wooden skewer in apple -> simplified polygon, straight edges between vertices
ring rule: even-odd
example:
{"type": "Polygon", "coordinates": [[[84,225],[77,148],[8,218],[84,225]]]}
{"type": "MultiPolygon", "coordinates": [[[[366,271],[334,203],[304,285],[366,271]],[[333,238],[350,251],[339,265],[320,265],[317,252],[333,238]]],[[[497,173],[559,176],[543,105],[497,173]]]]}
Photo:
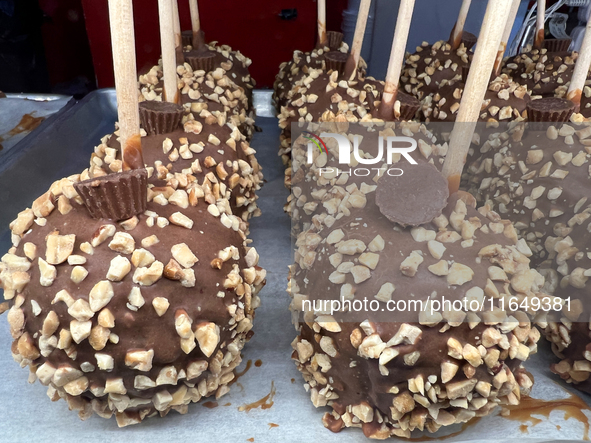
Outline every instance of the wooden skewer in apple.
{"type": "Polygon", "coordinates": [[[109,11],[118,114],[119,138],[121,148],[122,170],[116,173],[99,176],[75,183],[74,187],[92,217],[96,219],[125,220],[133,216],[144,212],[147,204],[147,171],[144,164],[141,145],[138,99],[132,0],[108,0],[109,11]]]}
{"type": "Polygon", "coordinates": [[[158,0],[161,44],[163,71],[163,81],[164,85],[163,100],[173,103],[179,103],[179,96],[177,74],[176,46],[173,20],[174,10],[172,0],[158,0]]]}
{"type": "Polygon", "coordinates": [[[358,69],[365,32],[369,11],[371,4],[371,0],[361,0],[356,24],[355,31],[350,53],[346,63],[344,74],[346,79],[352,79],[358,69]]]}
{"type": "Polygon", "coordinates": [[[132,0],[109,0],[109,10],[115,81],[118,113],[119,138],[122,151],[123,171],[144,168],[144,164],[142,156],[140,134],[140,122],[138,104],[137,75],[132,0]]]}
{"type": "Polygon", "coordinates": [[[442,173],[447,180],[451,195],[458,191],[464,165],[488,85],[495,60],[509,14],[512,0],[489,0],[480,33],[474,57],[468,75],[457,116],[450,138],[449,151],[445,160],[442,173]]]}
{"type": "Polygon", "coordinates": [[[546,0],[537,0],[536,31],[534,39],[534,48],[539,49],[543,48],[544,42],[545,17],[546,4],[546,0]]]}
{"type": "Polygon", "coordinates": [[[457,49],[460,45],[462,41],[463,32],[466,20],[469,10],[471,4],[471,0],[463,0],[457,20],[452,30],[450,37],[449,42],[453,50],[457,49]]]}
{"type": "Polygon", "coordinates": [[[567,98],[573,102],[575,106],[575,112],[579,112],[580,110],[582,92],[587,79],[591,62],[591,21],[587,23],[585,33],[571,81],[567,94],[567,98]]]}
{"type": "Polygon", "coordinates": [[[326,0],[317,0],[317,16],[318,38],[318,43],[319,47],[325,47],[328,43],[327,31],[326,22],[326,0]]]}
{"type": "Polygon", "coordinates": [[[172,3],[172,14],[174,34],[174,39],[178,63],[181,64],[184,62],[183,52],[182,35],[178,5],[178,0],[170,0],[172,3]]]}
{"type": "Polygon", "coordinates": [[[189,0],[190,13],[191,17],[192,29],[192,46],[194,50],[201,50],[204,48],[205,44],[200,24],[200,20],[197,0],[189,0]]]}
{"type": "Polygon", "coordinates": [[[397,94],[404,58],[406,47],[415,1],[416,0],[401,0],[391,51],[388,68],[385,81],[385,85],[379,109],[379,116],[385,120],[391,120],[393,113],[393,109],[397,94]]]}
{"type": "Polygon", "coordinates": [[[517,14],[521,1],[522,0],[513,0],[507,21],[504,30],[503,36],[501,42],[494,65],[492,78],[496,78],[500,74],[503,60],[504,56],[511,33],[517,14]]]}

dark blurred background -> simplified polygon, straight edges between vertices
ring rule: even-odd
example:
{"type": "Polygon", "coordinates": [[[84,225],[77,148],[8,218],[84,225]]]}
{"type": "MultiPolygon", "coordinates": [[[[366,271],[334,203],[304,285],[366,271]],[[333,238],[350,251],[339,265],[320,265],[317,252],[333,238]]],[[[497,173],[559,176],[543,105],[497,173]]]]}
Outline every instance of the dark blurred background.
{"type": "MultiPolygon", "coordinates": [[[[0,0],[0,92],[22,92],[59,93],[80,97],[97,88],[111,87],[114,83],[109,28],[107,0],[0,0]]],[[[208,40],[230,45],[252,59],[251,73],[260,87],[271,87],[280,63],[290,59],[295,49],[308,50],[314,47],[316,36],[316,0],[200,0],[199,5],[202,25],[208,40]],[[297,10],[297,16],[288,14],[289,10],[297,10]]],[[[378,78],[385,76],[399,0],[373,0],[362,55],[369,62],[369,73],[378,78]]],[[[448,37],[460,7],[461,0],[417,0],[407,48],[410,52],[424,40],[431,42],[448,37]]],[[[157,0],[134,0],[136,47],[138,71],[146,70],[158,62],[160,51],[157,0]]],[[[344,31],[346,42],[352,39],[359,0],[327,0],[327,26],[329,30],[344,31]]],[[[465,29],[477,35],[486,5],[486,0],[473,0],[465,29]]],[[[190,29],[189,0],[178,0],[183,31],[190,29]]],[[[535,0],[522,0],[521,19],[535,0]]],[[[575,12],[569,29],[578,24],[575,12]]],[[[548,0],[547,7],[558,1],[548,0]]],[[[569,13],[566,7],[560,10],[569,13]]]]}
{"type": "MultiPolygon", "coordinates": [[[[0,91],[54,93],[82,96],[94,89],[113,86],[113,78],[107,0],[0,0],[0,91]]],[[[316,2],[312,0],[219,0],[214,2],[201,0],[199,4],[202,25],[208,40],[215,40],[241,50],[246,55],[253,59],[251,73],[262,87],[270,87],[280,63],[290,58],[294,49],[311,49],[315,42],[316,16],[316,2]],[[281,17],[282,10],[296,8],[298,13],[295,19],[287,20],[281,17]]],[[[157,62],[160,52],[157,0],[134,0],[134,8],[138,70],[149,68],[157,62]]],[[[340,30],[343,10],[347,7],[347,0],[328,0],[328,29],[340,30]]],[[[183,30],[190,29],[189,5],[187,0],[178,0],[183,30]]]]}

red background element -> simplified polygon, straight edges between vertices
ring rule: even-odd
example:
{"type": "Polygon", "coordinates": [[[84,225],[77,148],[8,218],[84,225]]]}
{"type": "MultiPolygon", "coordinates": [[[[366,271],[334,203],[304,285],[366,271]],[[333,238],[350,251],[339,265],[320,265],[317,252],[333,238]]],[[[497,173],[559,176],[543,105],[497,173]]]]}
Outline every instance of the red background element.
{"type": "MultiPolygon", "coordinates": [[[[257,87],[271,87],[280,63],[290,59],[294,49],[309,50],[314,47],[316,36],[316,2],[312,0],[227,0],[208,1],[201,0],[199,4],[201,22],[207,41],[217,41],[240,51],[253,60],[250,70],[251,74],[257,82],[257,87]],[[298,8],[298,18],[292,21],[282,20],[279,16],[281,9],[298,8]]],[[[86,22],[87,31],[99,88],[114,86],[107,0],[82,0],[86,22]]],[[[157,4],[156,0],[134,0],[135,33],[138,71],[145,71],[158,62],[160,54],[160,45],[157,4]]],[[[329,30],[340,30],[342,12],[348,0],[327,0],[327,26],[329,30]]],[[[190,18],[188,0],[178,0],[182,30],[190,29],[190,18]]]]}

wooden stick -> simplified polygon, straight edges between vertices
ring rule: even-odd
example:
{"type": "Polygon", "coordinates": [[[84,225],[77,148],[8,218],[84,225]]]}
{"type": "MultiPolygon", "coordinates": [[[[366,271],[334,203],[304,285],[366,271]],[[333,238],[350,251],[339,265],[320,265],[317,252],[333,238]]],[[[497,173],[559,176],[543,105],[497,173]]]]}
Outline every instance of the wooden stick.
{"type": "Polygon", "coordinates": [[[317,0],[317,15],[318,37],[318,43],[319,47],[323,47],[327,45],[328,41],[326,23],[326,0],[317,0]]]}
{"type": "Polygon", "coordinates": [[[198,33],[200,30],[200,21],[198,8],[198,4],[197,0],[189,0],[190,12],[191,17],[192,27],[193,34],[198,33]]]}
{"type": "Polygon", "coordinates": [[[122,150],[123,170],[143,168],[144,164],[141,156],[140,127],[138,104],[137,72],[136,63],[134,29],[132,0],[108,0],[114,69],[118,112],[119,137],[122,150]]]}
{"type": "Polygon", "coordinates": [[[173,5],[171,0],[158,0],[160,29],[161,45],[163,69],[163,81],[164,85],[163,100],[173,103],[178,103],[179,97],[177,83],[178,82],[176,68],[177,68],[176,53],[173,25],[173,5]]]}
{"type": "Polygon", "coordinates": [[[490,77],[494,62],[510,10],[512,0],[489,0],[487,8],[479,35],[479,39],[463,93],[455,124],[450,137],[449,150],[443,166],[442,174],[447,178],[451,194],[458,191],[463,168],[480,112],[484,97],[489,84],[490,77]]]}
{"type": "Polygon", "coordinates": [[[197,0],[189,0],[190,11],[192,26],[192,45],[194,50],[200,49],[204,45],[204,41],[201,35],[200,19],[199,15],[198,4],[197,0]]]}
{"type": "Polygon", "coordinates": [[[520,0],[513,0],[503,35],[497,56],[495,62],[492,78],[496,78],[500,73],[504,56],[515,20],[517,15],[520,4],[520,0]]]}
{"type": "Polygon", "coordinates": [[[536,28],[536,32],[534,40],[534,48],[539,49],[543,48],[544,40],[545,16],[546,4],[546,0],[537,0],[537,13],[536,28]]]}
{"type": "Polygon", "coordinates": [[[351,80],[353,78],[358,67],[362,48],[369,11],[371,4],[371,0],[361,0],[356,25],[354,36],[349,57],[346,63],[344,77],[351,80]]]}
{"type": "Polygon", "coordinates": [[[169,0],[172,1],[173,15],[172,14],[173,19],[174,39],[176,49],[177,48],[182,47],[182,33],[181,29],[179,12],[178,5],[178,0],[169,0]]]}
{"type": "Polygon", "coordinates": [[[583,39],[578,57],[567,94],[567,99],[571,100],[575,105],[575,112],[579,112],[580,108],[582,91],[585,85],[591,63],[591,21],[588,21],[586,27],[585,34],[583,39]]]}
{"type": "Polygon", "coordinates": [[[409,31],[415,2],[415,0],[401,0],[396,25],[385,83],[382,99],[379,111],[382,118],[390,120],[393,114],[393,108],[398,90],[399,81],[405,54],[408,35],[409,31]]]}
{"type": "Polygon", "coordinates": [[[463,0],[460,10],[458,18],[451,33],[449,42],[453,50],[457,49],[461,44],[464,27],[471,3],[471,0],[463,0]]]}

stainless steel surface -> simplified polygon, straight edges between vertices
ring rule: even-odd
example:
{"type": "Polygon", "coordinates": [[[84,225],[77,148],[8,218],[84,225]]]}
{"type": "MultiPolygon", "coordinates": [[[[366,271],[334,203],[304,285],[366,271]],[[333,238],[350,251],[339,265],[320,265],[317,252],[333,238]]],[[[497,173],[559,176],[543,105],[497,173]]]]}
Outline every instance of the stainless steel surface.
{"type": "Polygon", "coordinates": [[[31,136],[23,139],[16,149],[12,149],[0,155],[0,250],[5,251],[9,246],[8,223],[14,219],[19,212],[29,206],[34,199],[47,190],[49,185],[57,179],[79,172],[88,166],[88,162],[94,147],[102,136],[113,131],[116,114],[116,102],[114,90],[108,89],[92,92],[80,102],[69,106],[58,114],[43,122],[31,136]]]}
{"type": "Polygon", "coordinates": [[[27,136],[32,131],[18,131],[15,133],[10,133],[21,123],[21,119],[26,115],[29,115],[34,118],[43,117],[47,120],[50,117],[55,114],[66,105],[70,101],[71,97],[63,95],[39,94],[21,94],[7,93],[5,98],[1,99],[0,104],[0,143],[3,147],[0,151],[0,161],[7,151],[11,149],[27,136]]]}
{"type": "MultiPolygon", "coordinates": [[[[255,134],[252,143],[265,174],[266,184],[260,192],[258,202],[264,215],[251,221],[251,237],[261,257],[260,264],[267,269],[267,285],[261,293],[262,305],[256,313],[255,334],[244,350],[244,360],[263,361],[260,367],[253,366],[233,385],[230,393],[219,400],[217,408],[209,409],[202,404],[192,404],[184,417],[172,411],[166,418],[154,418],[138,425],[119,430],[114,419],[108,421],[95,416],[82,423],[75,413],[69,411],[64,400],[52,404],[45,394],[46,389],[38,383],[27,385],[28,371],[19,367],[11,358],[9,329],[5,318],[0,318],[0,367],[5,376],[0,386],[0,411],[3,426],[0,441],[52,443],[57,441],[110,442],[244,442],[253,437],[255,443],[276,442],[309,442],[321,440],[327,443],[368,442],[360,429],[349,429],[335,435],[324,428],[320,420],[326,408],[315,409],[302,385],[303,381],[290,358],[292,341],[296,334],[290,320],[289,299],[286,293],[287,267],[291,261],[290,221],[282,209],[288,194],[283,185],[283,167],[277,154],[279,134],[276,119],[258,117],[257,123],[264,131],[255,134]],[[270,393],[272,383],[276,390],[271,409],[240,412],[238,407],[261,399],[270,393]]],[[[8,248],[6,226],[18,211],[30,205],[32,200],[47,189],[54,180],[79,171],[87,165],[92,149],[103,135],[111,131],[116,117],[115,97],[112,91],[97,91],[64,113],[54,126],[32,136],[24,150],[14,154],[8,167],[0,166],[0,225],[5,231],[4,241],[0,245],[0,255],[8,248]]],[[[528,435],[519,431],[521,422],[506,420],[497,414],[483,419],[449,441],[458,442],[538,442],[552,440],[580,440],[583,435],[583,424],[573,419],[565,420],[563,411],[557,411],[536,426],[528,426],[528,435]]],[[[535,377],[536,383],[532,394],[535,398],[552,399],[567,397],[569,388],[550,374],[547,363],[553,359],[545,343],[537,356],[526,363],[526,367],[535,377]]],[[[461,429],[456,426],[440,434],[448,434],[461,429]]]]}

